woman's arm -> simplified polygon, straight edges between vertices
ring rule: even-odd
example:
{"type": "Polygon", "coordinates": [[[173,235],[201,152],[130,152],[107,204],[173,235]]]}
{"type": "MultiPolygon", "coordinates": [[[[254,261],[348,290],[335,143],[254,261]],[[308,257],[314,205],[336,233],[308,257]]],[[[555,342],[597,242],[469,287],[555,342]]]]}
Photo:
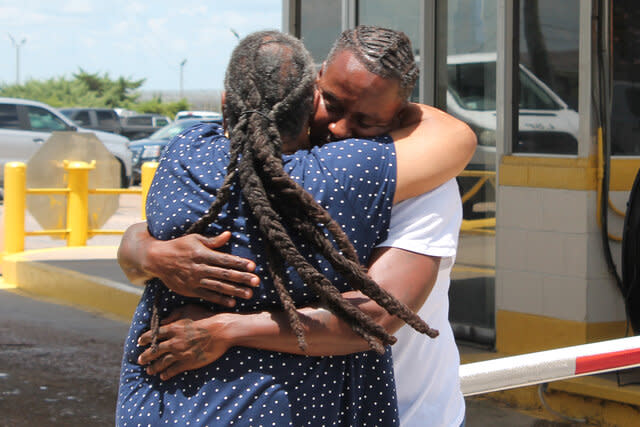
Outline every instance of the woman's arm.
{"type": "Polygon", "coordinates": [[[396,144],[397,171],[397,182],[394,203],[422,194],[435,188],[458,175],[466,166],[471,159],[476,147],[476,135],[467,124],[436,108],[420,104],[411,103],[401,114],[401,126],[397,129],[389,132],[396,144]]]}
{"type": "MultiPolygon", "coordinates": [[[[370,350],[368,343],[353,331],[349,325],[327,310],[319,307],[306,307],[299,310],[305,330],[305,337],[308,347],[305,352],[299,348],[297,339],[290,327],[285,313],[279,311],[244,314],[232,313],[220,313],[212,316],[201,308],[193,307],[171,315],[160,328],[160,342],[157,353],[147,348],[137,360],[143,365],[149,364],[147,371],[150,375],[159,374],[164,381],[181,372],[197,368],[213,362],[233,346],[242,346],[297,354],[317,356],[339,355],[370,350]]],[[[376,282],[415,311],[420,308],[428,296],[436,280],[440,259],[394,248],[383,248],[376,250],[369,273],[376,282]]],[[[401,327],[404,323],[359,292],[353,291],[342,295],[392,333],[401,327]]],[[[150,344],[151,334],[147,332],[139,338],[139,345],[144,346],[150,344]]]]}
{"type": "Polygon", "coordinates": [[[195,234],[186,235],[172,240],[164,241],[155,239],[149,234],[146,223],[138,223],[131,226],[125,231],[118,250],[118,261],[122,270],[132,283],[142,285],[151,278],[159,278],[168,287],[175,292],[185,296],[197,297],[230,307],[235,305],[235,297],[249,299],[253,292],[247,287],[258,287],[259,277],[251,273],[255,268],[255,262],[214,250],[226,244],[232,235],[229,231],[213,237],[206,237],[195,234]]]}

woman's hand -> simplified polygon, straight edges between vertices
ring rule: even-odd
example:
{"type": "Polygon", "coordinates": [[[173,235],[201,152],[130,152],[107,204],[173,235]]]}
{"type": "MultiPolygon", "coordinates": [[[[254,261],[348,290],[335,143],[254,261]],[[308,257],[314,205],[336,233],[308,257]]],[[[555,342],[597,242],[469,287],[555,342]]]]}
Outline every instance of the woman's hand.
{"type": "MultiPolygon", "coordinates": [[[[163,380],[167,380],[185,371],[192,370],[208,365],[222,356],[233,344],[226,333],[227,329],[226,312],[215,315],[204,307],[196,305],[187,305],[174,310],[163,322],[159,329],[158,344],[158,349],[155,353],[148,347],[139,357],[137,362],[141,365],[147,365],[146,372],[150,375],[158,375],[163,380]]],[[[141,335],[138,341],[139,346],[148,346],[151,342],[151,330],[141,335]]]]}

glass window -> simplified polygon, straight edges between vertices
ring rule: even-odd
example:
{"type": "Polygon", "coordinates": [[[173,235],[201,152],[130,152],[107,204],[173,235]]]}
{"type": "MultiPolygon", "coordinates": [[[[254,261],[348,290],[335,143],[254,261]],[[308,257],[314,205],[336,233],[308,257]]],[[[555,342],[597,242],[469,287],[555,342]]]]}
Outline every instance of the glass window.
{"type": "Polygon", "coordinates": [[[579,0],[567,0],[563,1],[549,0],[528,1],[520,0],[518,6],[519,44],[519,78],[514,87],[519,87],[518,137],[513,140],[513,153],[578,154],[578,94],[579,0]]]}
{"type": "Polygon", "coordinates": [[[116,112],[104,111],[99,110],[97,111],[96,111],[98,122],[103,122],[108,121],[115,122],[117,121],[117,117],[115,113],[116,112]]]}
{"type": "Polygon", "coordinates": [[[613,82],[611,128],[611,153],[617,155],[640,155],[640,14],[640,3],[636,0],[618,0],[613,3],[613,82]]]}
{"type": "Polygon", "coordinates": [[[449,0],[447,4],[447,82],[446,105],[442,106],[446,111],[464,121],[476,132],[478,139],[477,149],[468,167],[457,179],[463,202],[463,217],[466,225],[460,234],[456,263],[451,275],[449,316],[456,338],[489,346],[493,345],[495,337],[495,231],[496,205],[495,189],[496,141],[496,30],[497,0],[449,0]]]}
{"type": "MultiPolygon", "coordinates": [[[[401,9],[396,2],[390,2],[386,0],[360,0],[358,3],[357,24],[363,24],[376,25],[396,30],[403,31],[410,38],[416,60],[419,64],[420,58],[420,0],[403,0],[401,9]]],[[[415,102],[419,101],[419,86],[420,82],[418,81],[411,96],[411,100],[415,102]]]]}
{"type": "Polygon", "coordinates": [[[20,123],[17,110],[17,106],[13,104],[0,104],[0,128],[7,129],[14,129],[18,130],[21,129],[20,123]]]}
{"type": "Polygon", "coordinates": [[[169,122],[166,118],[159,117],[154,119],[155,123],[154,124],[155,127],[162,127],[170,123],[169,122]]]}
{"type": "Polygon", "coordinates": [[[78,111],[73,118],[73,121],[77,123],[78,125],[83,126],[90,126],[91,124],[90,116],[88,111],[78,111]]]}
{"type": "Polygon", "coordinates": [[[38,107],[28,106],[27,111],[30,123],[31,130],[42,131],[63,131],[68,130],[68,126],[61,120],[50,112],[42,108],[38,107]]]}
{"type": "Polygon", "coordinates": [[[341,18],[342,4],[342,0],[325,0],[321,1],[313,0],[300,0],[300,36],[308,50],[309,50],[317,64],[321,64],[326,58],[334,41],[342,31],[341,18]]]}

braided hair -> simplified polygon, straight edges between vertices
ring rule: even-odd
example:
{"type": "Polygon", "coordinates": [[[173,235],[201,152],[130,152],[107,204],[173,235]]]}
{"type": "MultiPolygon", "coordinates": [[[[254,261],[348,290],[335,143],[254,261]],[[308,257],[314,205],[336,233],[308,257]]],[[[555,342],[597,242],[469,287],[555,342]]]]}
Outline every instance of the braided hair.
{"type": "Polygon", "coordinates": [[[396,340],[371,318],[343,297],[338,289],[301,254],[284,225],[305,240],[316,251],[322,254],[353,288],[363,292],[392,314],[396,315],[419,331],[434,337],[438,334],[409,309],[375,283],[360,264],[355,249],[342,229],[322,206],[284,171],[281,154],[282,136],[294,137],[300,134],[312,111],[315,72],[312,58],[299,40],[289,35],[275,31],[261,31],[248,36],[239,43],[232,54],[225,78],[226,103],[225,111],[230,137],[230,158],[225,179],[208,211],[188,229],[186,233],[203,233],[209,224],[214,221],[229,198],[231,185],[237,182],[266,242],[267,268],[301,349],[307,350],[304,331],[296,306],[285,285],[285,265],[291,265],[306,284],[314,290],[328,309],[344,320],[378,352],[384,352],[383,344],[393,344],[396,340]],[[331,238],[323,233],[326,228],[331,238]]]}
{"type": "Polygon", "coordinates": [[[400,95],[402,99],[408,99],[414,87],[419,75],[419,70],[415,62],[410,40],[407,35],[403,32],[373,25],[360,25],[355,28],[343,31],[340,36],[334,43],[326,59],[328,65],[335,57],[339,53],[346,50],[352,52],[365,67],[370,72],[383,78],[397,80],[400,84],[400,95]]]}

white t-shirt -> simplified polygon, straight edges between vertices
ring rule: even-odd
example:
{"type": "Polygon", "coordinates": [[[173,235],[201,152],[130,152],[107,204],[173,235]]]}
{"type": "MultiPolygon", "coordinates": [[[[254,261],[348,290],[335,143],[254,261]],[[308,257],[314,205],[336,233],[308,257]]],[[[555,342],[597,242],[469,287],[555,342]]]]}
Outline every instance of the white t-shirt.
{"type": "Polygon", "coordinates": [[[401,424],[404,427],[440,426],[444,427],[459,426],[464,419],[465,405],[459,382],[459,354],[448,318],[449,306],[448,294],[451,269],[454,263],[462,217],[462,208],[457,182],[453,179],[428,193],[402,202],[393,206],[388,237],[378,247],[394,247],[426,255],[441,257],[436,283],[418,315],[432,327],[439,330],[439,336],[433,340],[406,325],[396,332],[397,342],[392,346],[392,350],[401,424]]]}

